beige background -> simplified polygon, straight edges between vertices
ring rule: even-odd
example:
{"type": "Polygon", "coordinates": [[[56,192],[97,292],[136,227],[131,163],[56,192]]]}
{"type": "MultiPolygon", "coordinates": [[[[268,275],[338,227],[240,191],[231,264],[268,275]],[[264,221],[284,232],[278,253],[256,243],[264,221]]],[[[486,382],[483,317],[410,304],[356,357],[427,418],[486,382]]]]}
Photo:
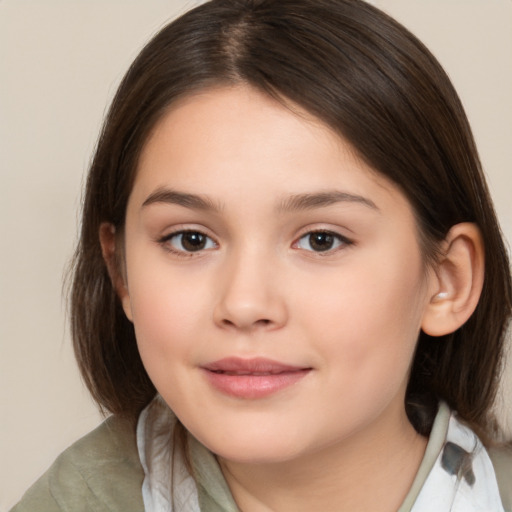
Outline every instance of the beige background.
{"type": "MultiPolygon", "coordinates": [[[[121,76],[142,45],[168,19],[199,2],[180,0],[0,0],[0,391],[0,512],[5,512],[63,448],[101,421],[78,377],[65,324],[65,302],[62,298],[62,276],[74,245],[81,186],[105,108],[121,76]]],[[[416,33],[435,53],[447,69],[461,95],[471,120],[505,234],[512,241],[512,186],[510,149],[512,142],[512,0],[374,0],[374,4],[388,11],[416,33]]],[[[501,414],[504,422],[512,422],[511,408],[501,414]]],[[[510,371],[506,402],[512,406],[510,371]]]]}

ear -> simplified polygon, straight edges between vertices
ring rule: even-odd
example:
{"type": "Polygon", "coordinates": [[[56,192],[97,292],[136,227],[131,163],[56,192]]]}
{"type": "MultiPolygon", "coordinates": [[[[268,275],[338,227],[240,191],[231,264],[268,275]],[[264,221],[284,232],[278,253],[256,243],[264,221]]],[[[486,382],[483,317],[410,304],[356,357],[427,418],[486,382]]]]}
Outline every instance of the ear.
{"type": "Polygon", "coordinates": [[[441,336],[454,332],[466,322],[474,311],[478,303],[484,282],[484,249],[480,229],[473,223],[461,223],[452,227],[443,243],[443,252],[440,260],[434,270],[432,293],[430,300],[425,310],[422,322],[422,330],[427,334],[433,336],[441,336]]]}
{"type": "Polygon", "coordinates": [[[104,260],[113,286],[117,294],[120,299],[125,313],[128,319],[132,322],[132,316],[131,303],[125,276],[121,266],[122,256],[119,252],[115,228],[113,224],[105,222],[100,225],[99,234],[99,238],[102,251],[102,255],[104,260]]]}

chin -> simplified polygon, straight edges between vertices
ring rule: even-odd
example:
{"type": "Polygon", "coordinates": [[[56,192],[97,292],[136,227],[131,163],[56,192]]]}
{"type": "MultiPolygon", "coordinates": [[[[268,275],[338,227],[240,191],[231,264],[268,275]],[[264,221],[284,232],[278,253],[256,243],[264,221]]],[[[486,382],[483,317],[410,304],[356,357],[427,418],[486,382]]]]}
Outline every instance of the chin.
{"type": "Polygon", "coordinates": [[[266,465],[287,463],[296,460],[300,455],[300,451],[290,450],[270,450],[265,446],[265,450],[258,449],[247,445],[244,447],[238,447],[234,449],[230,447],[213,452],[221,459],[232,463],[254,465],[266,465]]]}
{"type": "Polygon", "coordinates": [[[240,432],[225,432],[223,436],[213,436],[209,432],[205,438],[198,437],[199,441],[220,458],[232,462],[244,464],[270,464],[287,462],[295,459],[311,449],[310,443],[304,439],[298,439],[288,433],[284,435],[277,432],[251,432],[245,431],[242,436],[240,432]]]}

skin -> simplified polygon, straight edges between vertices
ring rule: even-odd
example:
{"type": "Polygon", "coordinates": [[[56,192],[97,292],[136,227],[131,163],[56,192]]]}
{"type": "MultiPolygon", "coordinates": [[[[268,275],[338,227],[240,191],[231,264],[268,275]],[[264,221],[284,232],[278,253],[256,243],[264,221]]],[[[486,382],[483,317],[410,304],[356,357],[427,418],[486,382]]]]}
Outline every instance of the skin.
{"type": "Polygon", "coordinates": [[[128,204],[124,237],[124,280],[117,288],[127,315],[134,324],[141,357],[154,385],[188,430],[216,455],[239,507],[244,511],[289,510],[397,510],[410,486],[427,444],[408,422],[403,405],[407,380],[418,335],[440,283],[435,273],[425,268],[418,241],[417,228],[411,206],[398,188],[358,159],[351,147],[329,128],[295,106],[295,112],[246,86],[213,89],[181,100],[157,124],[142,153],[134,186],[128,204]],[[263,357],[310,370],[297,383],[261,399],[231,397],[212,387],[201,368],[207,363],[234,356],[242,358],[263,357]],[[182,229],[206,234],[204,249],[192,252],[183,247],[182,229]],[[308,232],[333,232],[333,249],[315,252],[308,232]],[[296,204],[295,196],[343,192],[327,204],[296,204]],[[205,204],[187,201],[169,191],[200,196],[205,204]]]}

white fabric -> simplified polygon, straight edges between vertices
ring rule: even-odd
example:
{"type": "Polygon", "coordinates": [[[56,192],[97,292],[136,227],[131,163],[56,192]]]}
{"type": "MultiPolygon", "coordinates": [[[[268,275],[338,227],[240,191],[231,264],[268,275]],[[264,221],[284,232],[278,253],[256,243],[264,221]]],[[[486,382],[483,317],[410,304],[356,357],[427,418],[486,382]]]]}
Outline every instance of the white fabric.
{"type": "MultiPolygon", "coordinates": [[[[456,419],[456,414],[451,413],[445,441],[412,507],[409,512],[504,512],[493,467],[487,452],[475,434],[456,419]]],[[[137,428],[137,444],[139,455],[145,474],[142,490],[145,512],[210,512],[200,508],[196,483],[186,468],[183,455],[179,449],[173,453],[173,435],[176,417],[161,398],[157,397],[144,409],[139,418],[137,428]]],[[[218,507],[214,510],[232,511],[235,506],[220,473],[209,478],[198,471],[202,486],[210,496],[217,496],[214,500],[217,504],[224,503],[233,504],[218,507]],[[227,494],[225,500],[220,494],[227,494]]],[[[209,453],[202,446],[194,451],[194,458],[205,458],[205,452],[209,457],[209,453]]],[[[198,444],[194,439],[192,445],[198,444]]]]}
{"type": "Polygon", "coordinates": [[[161,397],[157,396],[142,412],[138,419],[137,430],[137,445],[139,456],[145,475],[142,488],[143,500],[146,512],[200,512],[196,485],[194,480],[186,469],[181,451],[173,449],[173,435],[176,419],[161,397]]]}
{"type": "Polygon", "coordinates": [[[445,444],[425,482],[411,511],[416,512],[504,512],[499,493],[496,477],[492,463],[484,447],[476,435],[467,427],[460,423],[452,412],[449,423],[445,444]],[[458,455],[451,460],[460,463],[450,464],[450,452],[458,455]]]}

